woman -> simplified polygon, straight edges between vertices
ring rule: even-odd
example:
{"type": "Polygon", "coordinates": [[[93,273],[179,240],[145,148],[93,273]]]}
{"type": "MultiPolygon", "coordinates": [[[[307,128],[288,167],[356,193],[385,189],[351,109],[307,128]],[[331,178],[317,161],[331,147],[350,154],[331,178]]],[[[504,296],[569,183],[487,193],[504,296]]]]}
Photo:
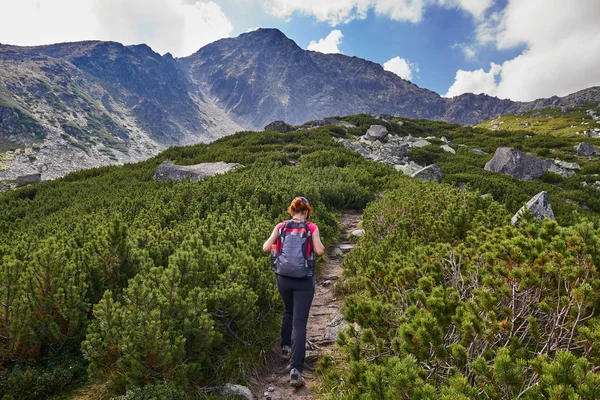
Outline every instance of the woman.
{"type": "MultiPolygon", "coordinates": [[[[294,277],[279,273],[284,269],[279,269],[276,276],[278,289],[284,303],[284,312],[281,333],[282,359],[287,360],[291,359],[290,382],[292,386],[298,387],[303,385],[302,372],[304,367],[306,336],[306,330],[309,313],[315,291],[315,280],[313,271],[309,271],[300,278],[297,273],[292,274],[294,277]]],[[[298,236],[302,236],[306,231],[299,227],[306,226],[310,232],[309,247],[304,256],[309,260],[312,256],[312,252],[320,255],[324,253],[324,247],[321,241],[317,225],[305,220],[312,215],[312,209],[308,201],[303,197],[296,197],[288,208],[288,213],[292,216],[292,220],[279,223],[274,229],[270,237],[263,245],[263,251],[270,252],[274,246],[279,255],[282,250],[282,242],[288,240],[288,247],[293,243],[300,243],[298,236]],[[296,239],[287,239],[287,235],[282,241],[281,235],[286,235],[289,230],[290,235],[295,235],[296,239]],[[295,226],[292,230],[288,226],[295,226]]]]}

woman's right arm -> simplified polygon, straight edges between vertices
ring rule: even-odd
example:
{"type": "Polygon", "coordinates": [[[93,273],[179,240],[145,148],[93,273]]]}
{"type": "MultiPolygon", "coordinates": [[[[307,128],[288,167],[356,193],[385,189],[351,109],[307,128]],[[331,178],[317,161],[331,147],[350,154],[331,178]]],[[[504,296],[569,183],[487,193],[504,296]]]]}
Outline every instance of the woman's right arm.
{"type": "Polygon", "coordinates": [[[271,250],[271,246],[276,243],[276,242],[278,235],[278,231],[277,227],[275,227],[271,235],[264,244],[263,247],[263,251],[266,252],[270,252],[271,250]]]}

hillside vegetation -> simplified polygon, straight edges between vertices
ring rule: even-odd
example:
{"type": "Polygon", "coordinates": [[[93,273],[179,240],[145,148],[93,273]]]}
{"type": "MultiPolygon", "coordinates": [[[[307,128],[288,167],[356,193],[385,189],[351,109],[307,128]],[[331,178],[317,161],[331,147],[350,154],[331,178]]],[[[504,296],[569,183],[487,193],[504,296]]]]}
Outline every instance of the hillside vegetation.
{"type": "Polygon", "coordinates": [[[598,190],[581,182],[594,179],[597,159],[578,160],[584,168],[571,179],[548,175],[540,181],[522,182],[483,169],[496,147],[509,145],[535,154],[545,149],[555,156],[571,160],[578,137],[531,136],[522,131],[490,131],[433,121],[401,119],[402,125],[361,115],[343,118],[356,124],[357,128],[325,127],[288,133],[242,132],[206,145],[171,148],[156,157],[137,164],[88,170],[0,195],[0,398],[43,398],[85,382],[100,395],[156,396],[176,398],[225,382],[244,382],[260,366],[262,350],[277,339],[281,306],[267,258],[260,250],[274,223],[286,217],[284,211],[293,197],[303,194],[312,202],[325,245],[330,247],[339,230],[335,212],[345,209],[365,210],[363,223],[366,233],[358,248],[344,260],[345,278],[335,289],[346,296],[346,318],[357,325],[339,339],[340,354],[323,360],[318,370],[324,380],[320,390],[324,398],[502,398],[569,395],[598,396],[599,379],[594,368],[598,365],[597,322],[600,250],[598,190]],[[456,155],[439,151],[439,143],[412,151],[411,157],[424,165],[435,161],[443,168],[447,185],[416,181],[383,164],[368,161],[333,141],[332,137],[357,137],[373,123],[385,124],[396,135],[447,137],[457,149],[456,155]],[[242,163],[245,167],[198,182],[158,182],[151,179],[159,164],[168,159],[179,165],[218,161],[242,163]],[[524,221],[517,229],[510,224],[510,215],[539,190],[548,190],[559,222],[524,221]],[[491,154],[481,155],[469,151],[476,146],[491,154]],[[453,187],[460,182],[466,183],[467,192],[453,187]]]}

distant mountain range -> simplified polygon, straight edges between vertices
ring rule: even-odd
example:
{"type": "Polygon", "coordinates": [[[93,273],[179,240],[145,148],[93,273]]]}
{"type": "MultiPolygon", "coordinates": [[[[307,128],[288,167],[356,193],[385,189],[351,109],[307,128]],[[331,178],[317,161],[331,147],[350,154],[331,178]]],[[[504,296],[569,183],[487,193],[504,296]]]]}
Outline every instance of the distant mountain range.
{"type": "Polygon", "coordinates": [[[277,29],[261,29],[209,44],[187,58],[175,59],[169,54],[161,56],[145,45],[127,46],[112,42],[93,41],[33,47],[0,45],[0,180],[14,179],[20,175],[41,171],[44,179],[54,178],[79,169],[144,159],[169,146],[206,142],[242,129],[261,129],[273,119],[295,124],[331,116],[365,113],[386,113],[408,117],[433,119],[472,125],[496,116],[548,107],[570,106],[600,100],[600,87],[590,88],[562,98],[554,97],[526,103],[500,99],[484,95],[467,94],[448,99],[404,80],[375,63],[355,57],[306,51],[277,29]]]}

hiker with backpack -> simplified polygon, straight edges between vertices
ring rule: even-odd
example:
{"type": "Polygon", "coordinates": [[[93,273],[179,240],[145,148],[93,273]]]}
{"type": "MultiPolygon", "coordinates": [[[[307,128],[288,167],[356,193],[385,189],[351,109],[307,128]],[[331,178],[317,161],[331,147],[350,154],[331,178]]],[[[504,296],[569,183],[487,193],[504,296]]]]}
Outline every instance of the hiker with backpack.
{"type": "Polygon", "coordinates": [[[263,244],[263,251],[272,253],[272,270],[276,273],[277,286],[284,303],[284,312],[281,333],[281,358],[286,361],[291,359],[290,370],[290,382],[292,386],[298,387],[303,385],[302,372],[304,367],[306,339],[306,330],[309,313],[315,291],[315,254],[320,255],[324,253],[324,247],[320,239],[318,226],[305,220],[312,215],[312,208],[307,200],[303,197],[298,197],[293,200],[288,209],[288,213],[292,216],[291,220],[277,224],[268,240],[263,244]]]}

